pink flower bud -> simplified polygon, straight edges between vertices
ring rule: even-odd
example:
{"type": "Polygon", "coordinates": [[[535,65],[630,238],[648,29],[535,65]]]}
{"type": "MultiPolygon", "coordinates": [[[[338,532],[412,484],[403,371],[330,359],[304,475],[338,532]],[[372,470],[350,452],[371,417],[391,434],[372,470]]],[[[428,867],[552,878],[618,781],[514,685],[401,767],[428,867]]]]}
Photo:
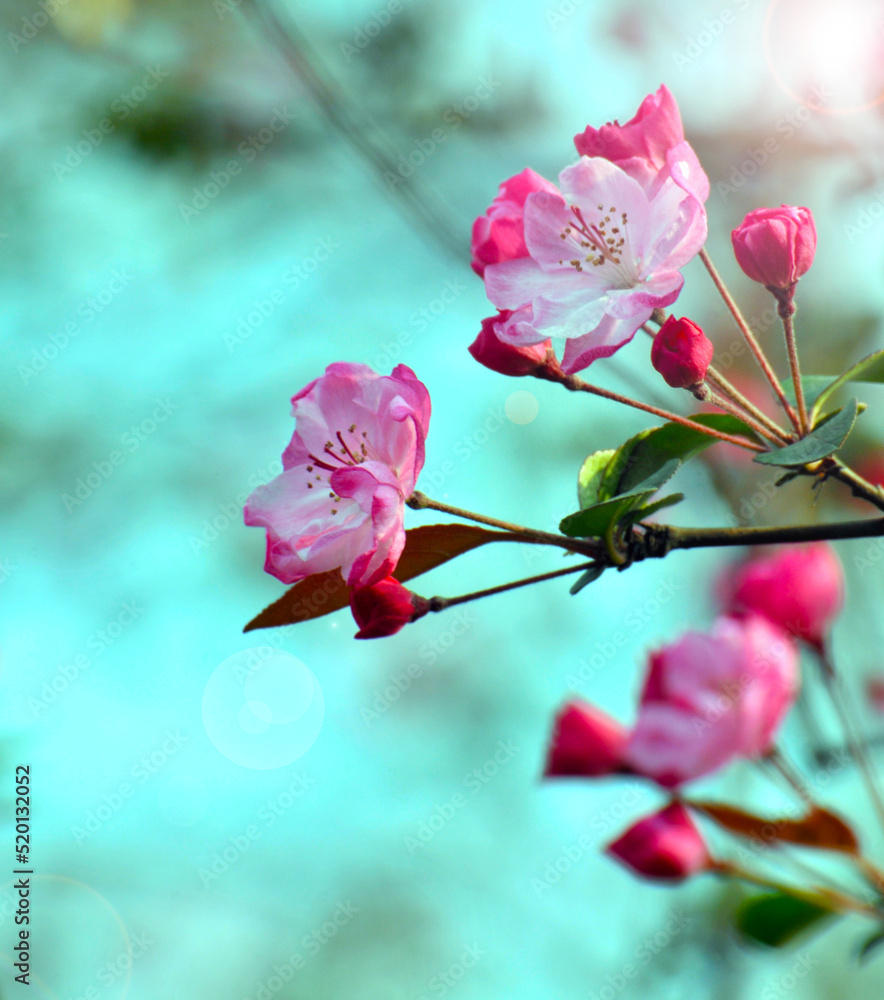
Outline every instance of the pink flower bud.
{"type": "Polygon", "coordinates": [[[524,212],[526,197],[536,191],[556,192],[556,187],[528,167],[519,174],[502,183],[498,194],[485,214],[477,218],[473,224],[471,245],[473,270],[480,276],[484,275],[485,266],[527,256],[528,252],[524,234],[524,212]]]}
{"type": "Polygon", "coordinates": [[[652,652],[636,723],[624,752],[624,760],[634,772],[650,778],[667,788],[715,771],[737,757],[755,758],[770,750],[775,733],[797,694],[799,679],[796,650],[788,635],[761,616],[749,615],[744,618],[720,617],[708,633],[688,632],[675,643],[652,652]]]}
{"type": "Polygon", "coordinates": [[[372,585],[353,589],[350,596],[350,604],[354,619],[360,628],[355,637],[359,639],[366,639],[393,635],[406,625],[427,613],[429,609],[429,601],[408,590],[392,577],[389,576],[372,585]]]}
{"type": "Polygon", "coordinates": [[[809,270],[814,258],[817,237],[813,218],[809,209],[784,205],[778,208],[761,208],[748,213],[742,223],[732,231],[732,242],[737,262],[748,277],[772,290],[791,292],[799,278],[809,270]]]}
{"type": "Polygon", "coordinates": [[[820,649],[832,623],[842,607],[844,595],[844,580],[842,567],[832,548],[825,541],[805,544],[785,546],[772,552],[764,551],[727,571],[720,581],[719,591],[727,610],[734,613],[751,612],[762,615],[790,634],[820,649]]]}
{"type": "MultiPolygon", "coordinates": [[[[473,358],[493,371],[509,376],[524,376],[531,375],[553,358],[551,339],[547,339],[539,343],[524,345],[501,340],[496,331],[504,328],[515,314],[510,310],[502,310],[496,316],[483,319],[481,333],[468,349],[473,358]]],[[[526,310],[530,312],[530,305],[526,310]]]]}
{"type": "Polygon", "coordinates": [[[545,777],[581,776],[586,777],[599,777],[623,770],[622,758],[628,735],[623,726],[611,717],[594,706],[584,702],[570,702],[563,707],[556,718],[545,771],[545,777]]]}
{"type": "Polygon", "coordinates": [[[674,802],[657,813],[640,820],[606,848],[606,853],[614,857],[637,874],[645,877],[673,881],[679,881],[710,868],[712,861],[702,836],[682,803],[674,802]]]}
{"type": "Polygon", "coordinates": [[[699,326],[686,318],[677,319],[670,315],[654,338],[651,350],[651,361],[653,366],[670,386],[676,388],[690,388],[701,384],[704,380],[714,352],[713,344],[705,335],[699,326]]]}

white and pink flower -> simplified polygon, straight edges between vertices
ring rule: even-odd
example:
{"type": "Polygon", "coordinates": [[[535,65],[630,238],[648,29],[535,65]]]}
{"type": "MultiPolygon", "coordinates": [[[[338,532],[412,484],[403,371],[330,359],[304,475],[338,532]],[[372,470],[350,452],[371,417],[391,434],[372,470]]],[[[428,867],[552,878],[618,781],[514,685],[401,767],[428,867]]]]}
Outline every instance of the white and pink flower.
{"type": "Polygon", "coordinates": [[[282,457],[284,471],[268,484],[258,487],[247,500],[244,512],[245,523],[266,528],[267,534],[266,570],[286,583],[295,583],[311,575],[339,568],[350,587],[370,585],[392,573],[405,544],[404,504],[413,491],[424,460],[424,444],[431,412],[428,390],[404,364],[396,367],[390,376],[382,376],[362,364],[335,363],[291,399],[297,428],[282,457]]]}

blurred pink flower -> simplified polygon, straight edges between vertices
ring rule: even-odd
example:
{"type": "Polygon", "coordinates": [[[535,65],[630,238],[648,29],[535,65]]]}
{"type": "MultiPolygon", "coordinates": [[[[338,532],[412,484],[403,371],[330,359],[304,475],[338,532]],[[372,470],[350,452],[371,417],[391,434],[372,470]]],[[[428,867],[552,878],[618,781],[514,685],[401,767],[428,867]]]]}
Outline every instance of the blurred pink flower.
{"type": "Polygon", "coordinates": [[[776,730],[797,695],[799,681],[797,653],[787,634],[757,614],[742,618],[720,617],[709,633],[688,632],[675,643],[652,653],[635,727],[625,750],[624,759],[635,771],[669,788],[713,771],[737,757],[756,757],[770,750],[776,730]]]}
{"type": "Polygon", "coordinates": [[[841,564],[830,545],[824,542],[785,546],[774,551],[761,551],[744,562],[728,568],[719,580],[719,592],[726,611],[734,613],[751,612],[762,615],[785,631],[821,650],[827,631],[844,603],[844,578],[841,564]]]}
{"type": "Polygon", "coordinates": [[[271,482],[256,489],[247,500],[244,511],[245,523],[267,529],[266,570],[288,584],[338,567],[351,586],[370,584],[392,573],[404,546],[404,502],[411,494],[424,461],[424,443],[430,419],[430,399],[426,388],[408,367],[399,364],[390,376],[382,376],[362,364],[335,363],[291,399],[297,428],[282,457],[284,471],[271,482]]]}
{"type": "Polygon", "coordinates": [[[681,803],[673,802],[662,810],[638,821],[606,848],[606,853],[612,856],[639,875],[672,881],[682,880],[712,867],[712,861],[702,835],[681,803]]]}
{"type": "Polygon", "coordinates": [[[587,777],[597,777],[623,771],[623,753],[628,737],[626,729],[613,718],[589,703],[575,701],[566,704],[556,716],[545,772],[546,777],[580,776],[587,777]]]}

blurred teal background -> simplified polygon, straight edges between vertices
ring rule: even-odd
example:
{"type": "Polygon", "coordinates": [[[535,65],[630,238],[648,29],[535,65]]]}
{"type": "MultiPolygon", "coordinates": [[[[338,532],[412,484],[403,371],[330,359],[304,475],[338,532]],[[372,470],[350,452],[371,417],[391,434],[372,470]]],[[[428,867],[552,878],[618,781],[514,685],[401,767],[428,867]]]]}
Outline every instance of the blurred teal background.
{"type": "MultiPolygon", "coordinates": [[[[806,371],[829,373],[880,345],[884,282],[882,28],[874,4],[833,5],[753,2],[468,2],[317,0],[257,9],[247,0],[50,0],[5,3],[2,10],[0,228],[3,378],[0,394],[0,478],[5,521],[0,546],[3,802],[12,806],[14,764],[32,765],[34,797],[33,997],[216,1000],[562,998],[880,996],[884,964],[858,968],[851,953],[867,928],[858,918],[781,954],[744,950],[729,927],[741,890],[704,880],[673,891],[639,883],[601,855],[599,848],[659,800],[654,790],[628,783],[540,785],[551,714],[574,691],[629,721],[646,651],[713,616],[710,580],[726,558],[710,551],[610,575],[574,599],[556,582],[422,620],[388,641],[357,643],[346,611],[283,631],[240,631],[283,587],[263,572],[263,533],[241,525],[244,496],[275,474],[292,430],[288,399],[333,360],[410,365],[431,391],[434,410],[421,489],[442,501],[549,529],[575,507],[575,473],[584,456],[648,426],[642,415],[489,373],[466,353],[489,306],[468,262],[469,229],[504,179],[529,165],[550,178],[575,158],[570,138],[587,124],[631,117],[643,97],[666,81],[712,181],[709,249],[781,365],[778,330],[730,257],[728,232],[750,208],[784,202],[812,207],[821,237],[815,267],[801,285],[799,328],[806,371]],[[247,712],[228,659],[257,647],[277,648],[303,665],[278,661],[258,699],[290,713],[280,726],[247,712]],[[808,111],[806,95],[822,84],[825,108],[808,111]]],[[[760,523],[858,514],[831,485],[815,508],[806,482],[771,497],[774,477],[725,450],[679,474],[689,500],[671,515],[680,524],[760,523]]],[[[836,651],[855,682],[880,668],[880,547],[862,542],[839,547],[849,579],[849,603],[836,630],[836,651]]],[[[555,554],[482,550],[436,571],[418,589],[448,595],[560,566],[555,554]]],[[[696,260],[676,310],[701,321],[715,341],[720,365],[754,392],[754,373],[730,353],[737,337],[696,260]]],[[[639,339],[590,373],[603,385],[679,409],[685,402],[658,379],[639,339]]],[[[876,389],[862,390],[868,402],[852,457],[874,460],[884,428],[876,389]]],[[[14,996],[12,890],[0,889],[2,996],[14,996]]],[[[820,795],[870,824],[855,774],[841,773],[820,795]]],[[[762,781],[747,765],[709,784],[740,802],[762,781]]],[[[12,869],[12,824],[6,821],[0,864],[12,869]]],[[[408,511],[410,526],[436,519],[408,511]]]]}

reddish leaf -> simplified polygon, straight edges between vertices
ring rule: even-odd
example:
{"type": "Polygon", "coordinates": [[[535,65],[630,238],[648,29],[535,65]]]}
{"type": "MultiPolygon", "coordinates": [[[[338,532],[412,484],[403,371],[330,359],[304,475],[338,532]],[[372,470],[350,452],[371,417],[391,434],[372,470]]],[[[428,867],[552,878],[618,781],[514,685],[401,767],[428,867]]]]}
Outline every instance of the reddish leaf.
{"type": "Polygon", "coordinates": [[[747,838],[757,838],[764,842],[783,842],[808,847],[854,854],[859,853],[859,841],[850,826],[834,813],[820,807],[813,808],[802,819],[767,819],[736,808],[715,803],[690,801],[688,805],[704,814],[731,832],[747,838]]]}
{"type": "MultiPolygon", "coordinates": [[[[407,531],[405,547],[394,575],[401,583],[414,578],[472,549],[492,541],[525,541],[521,536],[501,531],[492,531],[472,525],[452,524],[423,525],[407,531]]],[[[244,627],[244,631],[299,623],[317,618],[348,606],[350,590],[338,569],[313,575],[291,587],[283,596],[266,608],[244,627]]]]}

